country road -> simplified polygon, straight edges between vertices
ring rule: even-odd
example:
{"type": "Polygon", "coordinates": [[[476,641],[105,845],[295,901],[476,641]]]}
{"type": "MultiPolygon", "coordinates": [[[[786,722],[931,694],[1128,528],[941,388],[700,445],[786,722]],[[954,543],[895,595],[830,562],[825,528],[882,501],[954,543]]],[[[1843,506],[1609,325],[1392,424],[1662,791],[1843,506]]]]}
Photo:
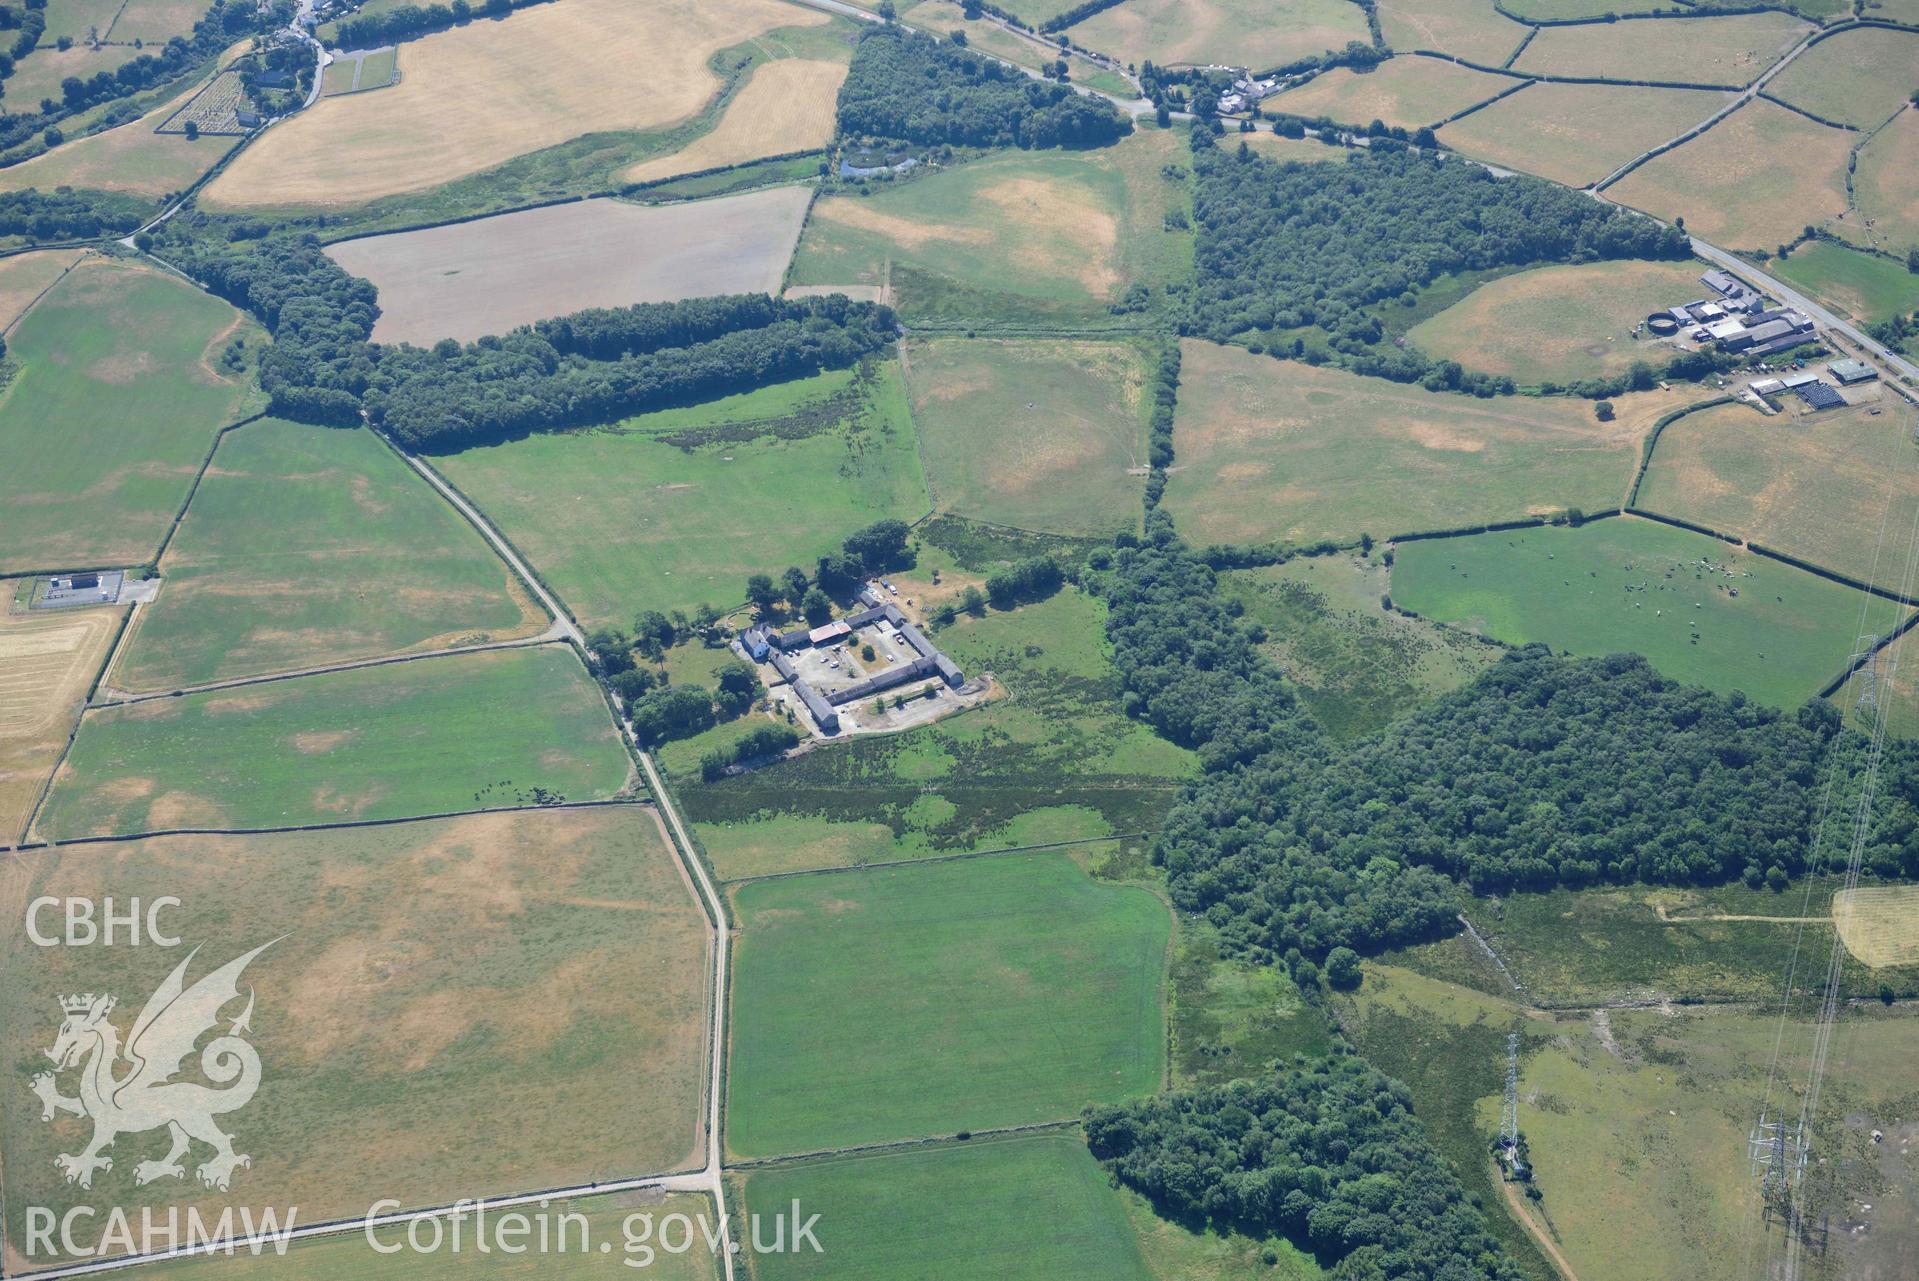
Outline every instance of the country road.
{"type": "Polygon", "coordinates": [[[695,1176],[713,1199],[722,1225],[721,1257],[726,1281],[733,1281],[735,1244],[730,1241],[723,1178],[722,1113],[727,1037],[728,980],[730,935],[723,903],[671,799],[650,752],[642,750],[638,753],[648,784],[679,845],[683,861],[696,880],[714,925],[714,961],[710,1061],[707,1107],[707,1166],[695,1176]]]}
{"type": "Polygon", "coordinates": [[[562,636],[585,651],[585,639],[579,628],[525,563],[516,551],[468,501],[433,469],[410,453],[396,445],[395,452],[449,502],[479,531],[529,588],[554,620],[562,636]]]}
{"type": "Polygon", "coordinates": [[[1809,316],[1819,325],[1845,335],[1856,344],[1897,371],[1904,378],[1919,380],[1919,365],[1891,351],[1856,327],[1819,304],[1757,268],[1747,260],[1694,237],[1690,243],[1695,254],[1727,270],[1743,276],[1761,289],[1809,316]]]}

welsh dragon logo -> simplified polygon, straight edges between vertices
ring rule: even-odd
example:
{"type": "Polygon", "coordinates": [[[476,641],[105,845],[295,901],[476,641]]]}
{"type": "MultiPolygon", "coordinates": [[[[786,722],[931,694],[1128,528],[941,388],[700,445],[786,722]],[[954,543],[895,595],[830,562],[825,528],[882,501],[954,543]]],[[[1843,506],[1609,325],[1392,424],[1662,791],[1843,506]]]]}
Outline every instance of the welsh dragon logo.
{"type": "Polygon", "coordinates": [[[245,1009],[199,1051],[200,1071],[211,1084],[174,1080],[204,1035],[218,1026],[222,1009],[240,997],[239,978],[248,965],[272,942],[243,955],[187,987],[184,980],[195,949],[150,996],[122,1043],[120,1030],[108,1019],[117,1002],[110,994],[61,997],[64,1018],[54,1045],[45,1052],[57,1068],[34,1078],[30,1086],[43,1104],[43,1122],[63,1112],[93,1120],[93,1138],[79,1154],[61,1154],[54,1159],[67,1181],[88,1189],[96,1172],[112,1169],[112,1159],[101,1154],[120,1136],[166,1127],[172,1146],[162,1159],[138,1161],[133,1171],[138,1184],[185,1176],[183,1161],[195,1139],[213,1149],[213,1155],[196,1170],[205,1187],[226,1191],[235,1169],[251,1165],[251,1157],[234,1151],[232,1140],[214,1119],[243,1107],[254,1097],[261,1080],[260,1058],[246,1037],[255,1002],[249,987],[245,1009]],[[79,1068],[78,1097],[61,1095],[57,1074],[79,1068]]]}

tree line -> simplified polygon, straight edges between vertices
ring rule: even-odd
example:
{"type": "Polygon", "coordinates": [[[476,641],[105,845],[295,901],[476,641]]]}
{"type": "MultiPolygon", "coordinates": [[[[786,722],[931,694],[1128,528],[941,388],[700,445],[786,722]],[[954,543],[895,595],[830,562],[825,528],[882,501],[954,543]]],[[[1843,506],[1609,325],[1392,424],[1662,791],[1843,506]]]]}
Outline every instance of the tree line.
{"type": "Polygon", "coordinates": [[[842,135],[886,139],[928,146],[949,145],[1034,148],[1102,146],[1130,132],[1131,122],[1104,98],[1080,95],[1065,85],[1038,80],[965,48],[888,25],[864,31],[838,96],[838,122],[842,135]]]}
{"type": "Polygon", "coordinates": [[[890,308],[834,295],[789,301],[751,295],[585,311],[464,344],[448,338],[428,348],[370,342],[378,311],[375,287],[338,267],[313,235],[230,240],[163,227],[166,254],[215,293],[260,317],[276,340],[261,361],[260,377],[274,413],[302,421],[348,425],[364,418],[413,450],[443,451],[534,432],[613,422],[647,409],[709,398],[852,364],[894,342],[898,328],[890,308]]]}

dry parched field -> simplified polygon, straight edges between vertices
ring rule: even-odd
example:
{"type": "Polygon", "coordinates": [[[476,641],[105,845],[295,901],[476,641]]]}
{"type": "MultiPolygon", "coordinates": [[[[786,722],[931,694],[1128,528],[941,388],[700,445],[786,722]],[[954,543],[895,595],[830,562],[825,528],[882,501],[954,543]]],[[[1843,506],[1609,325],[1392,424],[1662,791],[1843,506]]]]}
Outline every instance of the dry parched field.
{"type": "Polygon", "coordinates": [[[1855,185],[1860,213],[1873,224],[1874,241],[1901,254],[1919,244],[1919,111],[1909,108],[1861,148],[1855,185]]]}
{"type": "Polygon", "coordinates": [[[1499,14],[1488,0],[1382,0],[1377,7],[1383,34],[1391,48],[1402,54],[1421,49],[1455,55],[1484,65],[1501,66],[1525,38],[1528,28],[1499,14]]]}
{"type": "Polygon", "coordinates": [[[1267,101],[1266,107],[1309,117],[1325,115],[1343,123],[1366,125],[1376,118],[1388,125],[1413,129],[1429,126],[1512,87],[1515,81],[1435,59],[1400,56],[1362,75],[1341,67],[1315,77],[1303,87],[1267,101]]]}
{"type": "Polygon", "coordinates": [[[1635,360],[1661,365],[1675,354],[1676,347],[1651,337],[1632,338],[1632,329],[1652,311],[1694,300],[1706,291],[1698,279],[1699,263],[1687,262],[1616,261],[1544,267],[1496,279],[1409,331],[1408,340],[1433,357],[1457,361],[1468,369],[1509,376],[1522,385],[1570,381],[1625,372],[1635,360]]]}
{"type": "Polygon", "coordinates": [[[1904,885],[1840,890],[1834,893],[1832,907],[1835,927],[1849,952],[1863,963],[1875,968],[1919,963],[1919,886],[1904,885]]]}
{"type": "Polygon", "coordinates": [[[1136,344],[1046,340],[943,339],[914,344],[908,355],[913,411],[938,509],[993,523],[1056,533],[1105,535],[1136,526],[1145,460],[1146,415],[1142,395],[1148,361],[1136,344]]]}
{"type": "Polygon", "coordinates": [[[1846,170],[1855,135],[1819,123],[1763,99],[1754,99],[1698,137],[1640,167],[1606,191],[1611,198],[1666,219],[1685,217],[1687,230],[1719,246],[1764,249],[1796,238],[1805,225],[1822,222],[1847,208],[1846,170]]]}
{"type": "Polygon", "coordinates": [[[241,837],[179,837],[39,852],[0,869],[0,911],[16,923],[37,895],[181,900],[165,918],[182,947],[40,948],[8,929],[0,1038],[9,1062],[38,1061],[60,1025],[59,994],[92,991],[119,998],[111,1020],[122,1029],[193,947],[188,982],[271,940],[240,981],[256,1000],[249,1039],[261,1058],[263,1083],[252,1102],[222,1120],[252,1164],[235,1172],[229,1193],[204,1190],[193,1173],[208,1151],[197,1143],[184,1178],[136,1185],[135,1165],[166,1150],[164,1132],[122,1134],[90,1191],[65,1185],[52,1157],[83,1145],[89,1123],[72,1115],[44,1124],[31,1097],[4,1112],[8,1242],[21,1249],[25,1205],[123,1207],[195,1203],[212,1223],[227,1204],[298,1206],[301,1224],[363,1214],[377,1197],[413,1206],[683,1168],[694,1163],[700,1128],[709,945],[704,917],[650,810],[622,807],[486,815],[382,827],[241,837]]]}
{"type": "Polygon", "coordinates": [[[1840,33],[1811,47],[1766,87],[1775,96],[1822,118],[1869,129],[1887,120],[1905,104],[1913,89],[1919,60],[1919,33],[1902,34],[1880,29],[1867,29],[1840,33]]]}
{"type": "Polygon", "coordinates": [[[205,191],[207,204],[233,207],[351,204],[439,185],[588,132],[662,126],[696,115],[721,84],[706,62],[717,50],[779,27],[823,25],[827,14],[770,0],[560,0],[519,11],[505,20],[474,23],[408,43],[405,78],[383,93],[332,96],[267,132],[205,191]]]}
{"type": "Polygon", "coordinates": [[[438,227],[342,242],[327,250],[347,271],[371,280],[379,289],[382,312],[373,334],[375,341],[426,344],[448,337],[469,341],[539,319],[597,306],[616,306],[733,293],[776,293],[804,221],[810,188],[778,188],[694,203],[646,207],[611,199],[593,199],[438,227]]]}
{"type": "Polygon", "coordinates": [[[1718,92],[1601,85],[1536,83],[1448,126],[1439,132],[1441,142],[1475,158],[1579,187],[1599,181],[1629,161],[1685,132],[1724,106],[1730,95],[1718,92]]]}
{"type": "Polygon", "coordinates": [[[1541,29],[1515,63],[1513,69],[1524,73],[1737,86],[1747,85],[1792,48],[1813,27],[1790,14],[1763,12],[1711,18],[1656,18],[1541,29]]]}
{"type": "Polygon", "coordinates": [[[837,93],[847,73],[847,64],[813,59],[784,59],[759,65],[727,105],[716,126],[681,151],[637,164],[616,175],[621,182],[642,183],[744,163],[766,157],[823,148],[833,139],[837,93]]]}
{"type": "Polygon", "coordinates": [[[1668,398],[1658,393],[1620,399],[1618,420],[1600,424],[1587,401],[1526,398],[1478,400],[1188,341],[1184,344],[1173,475],[1164,498],[1182,531],[1196,543],[1354,539],[1364,532],[1382,538],[1413,531],[1456,528],[1576,506],[1596,510],[1619,505],[1638,457],[1639,441],[1668,398]]]}
{"type": "Polygon", "coordinates": [[[1073,42],[1132,64],[1149,60],[1160,65],[1229,63],[1260,69],[1279,66],[1309,55],[1342,48],[1351,40],[1367,41],[1370,36],[1362,10],[1345,0],[1290,0],[1282,6],[1263,0],[1128,0],[1071,27],[1073,42]]]}
{"type": "Polygon", "coordinates": [[[1638,505],[1648,511],[1682,518],[1795,555],[1816,565],[1889,586],[1903,560],[1919,499],[1919,474],[1910,466],[1911,434],[1919,416],[1891,396],[1883,396],[1883,413],[1873,417],[1866,406],[1824,412],[1808,418],[1766,417],[1743,405],[1722,406],[1680,418],[1663,430],[1638,496],[1638,505]]]}
{"type": "Polygon", "coordinates": [[[19,611],[0,615],[0,845],[10,845],[22,835],[35,800],[60,757],[93,677],[104,661],[124,610],[99,608],[35,612],[19,611]]]}

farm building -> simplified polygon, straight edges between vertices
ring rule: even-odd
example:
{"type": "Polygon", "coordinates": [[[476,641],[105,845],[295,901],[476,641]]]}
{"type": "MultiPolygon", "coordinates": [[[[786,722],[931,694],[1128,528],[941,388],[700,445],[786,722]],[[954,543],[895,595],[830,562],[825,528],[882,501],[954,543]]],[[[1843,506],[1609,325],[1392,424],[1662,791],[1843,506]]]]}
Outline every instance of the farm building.
{"type": "Polygon", "coordinates": [[[1828,366],[1828,373],[1842,385],[1851,385],[1876,379],[1879,375],[1873,367],[1857,359],[1847,358],[1831,362],[1828,366]]]}
{"type": "Polygon", "coordinates": [[[758,624],[741,635],[741,648],[756,661],[769,662],[800,699],[824,734],[839,731],[838,707],[870,697],[915,680],[936,676],[955,689],[964,683],[964,673],[944,654],[894,605],[867,586],[858,595],[864,608],[842,619],[808,630],[778,634],[758,624]],[[884,624],[894,640],[912,652],[913,658],[853,684],[823,693],[812,683],[788,655],[798,650],[831,645],[877,625],[884,624]]]}

